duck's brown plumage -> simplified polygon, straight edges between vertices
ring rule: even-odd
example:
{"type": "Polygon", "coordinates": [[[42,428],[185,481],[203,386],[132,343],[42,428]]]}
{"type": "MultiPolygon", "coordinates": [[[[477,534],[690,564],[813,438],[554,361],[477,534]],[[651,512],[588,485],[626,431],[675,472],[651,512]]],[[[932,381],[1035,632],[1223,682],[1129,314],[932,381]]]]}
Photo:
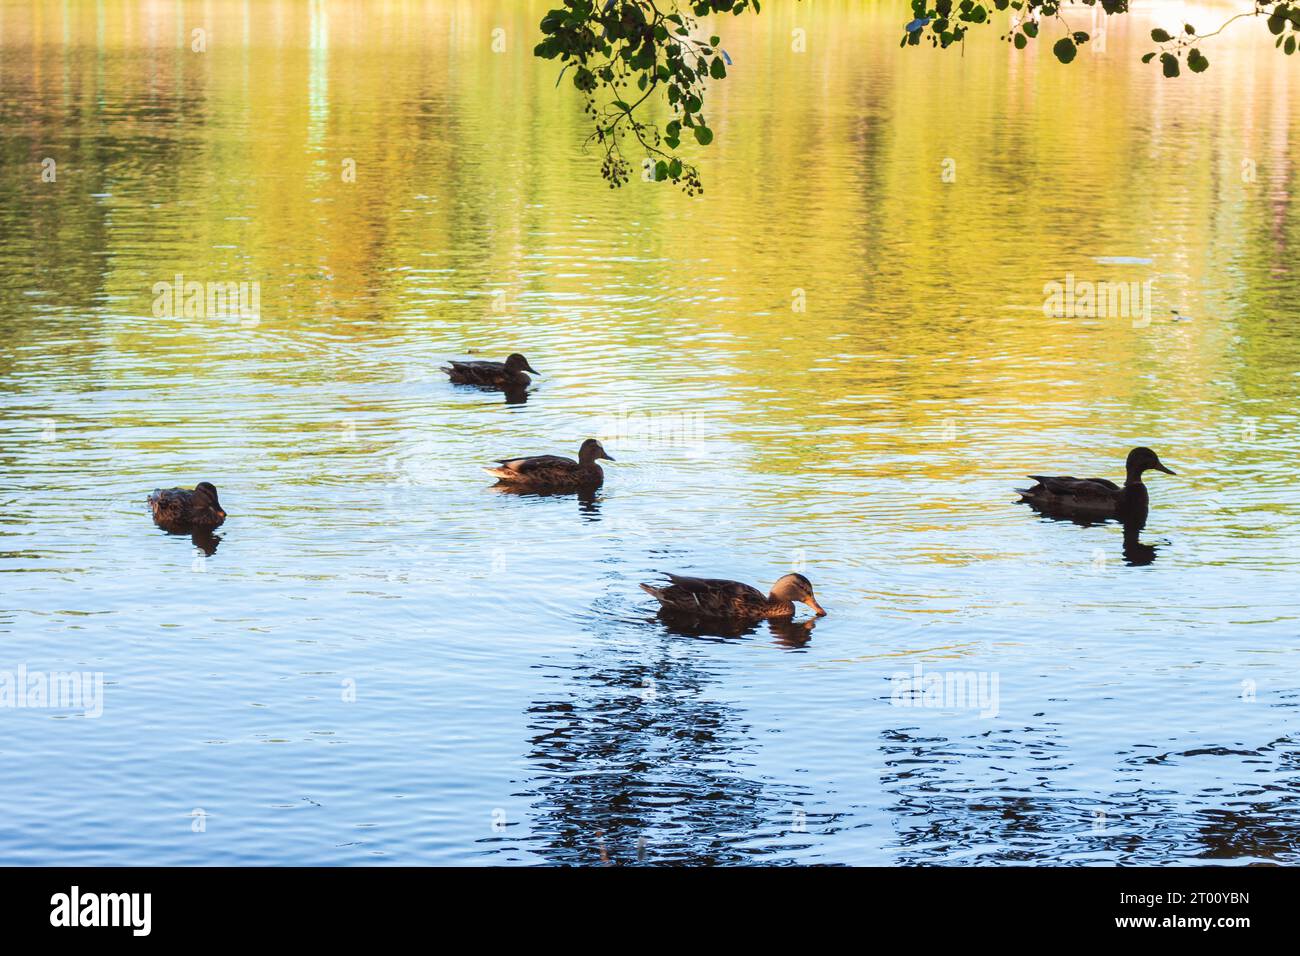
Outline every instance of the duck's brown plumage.
{"type": "Polygon", "coordinates": [[[519,487],[550,489],[563,488],[595,488],[603,483],[603,470],[597,463],[597,459],[614,460],[595,439],[587,439],[580,448],[578,460],[552,455],[513,458],[500,460],[500,467],[484,469],[504,483],[519,487]]]}
{"type": "Polygon", "coordinates": [[[664,610],[687,616],[751,620],[793,617],[795,600],[806,603],[820,616],[826,613],[817,602],[810,582],[802,574],[788,574],[777,581],[768,595],[751,586],[733,580],[690,577],[665,573],[671,584],[659,587],[642,583],[640,587],[659,601],[664,610]]]}
{"type": "Polygon", "coordinates": [[[154,522],[160,527],[170,531],[185,532],[201,529],[212,529],[220,526],[227,516],[220,504],[215,486],[208,482],[201,482],[193,490],[177,488],[155,490],[147,499],[154,522]]]}
{"type": "Polygon", "coordinates": [[[1017,489],[1022,501],[1041,511],[1058,514],[1124,518],[1144,516],[1149,504],[1148,492],[1141,475],[1147,470],[1157,470],[1170,474],[1176,474],[1161,463],[1156,453],[1145,447],[1137,447],[1130,452],[1126,461],[1126,481],[1123,487],[1105,478],[1078,479],[1072,476],[1030,476],[1037,484],[1025,489],[1017,489]]]}
{"type": "Polygon", "coordinates": [[[485,361],[451,361],[449,365],[440,369],[448,374],[452,383],[507,390],[516,390],[524,388],[532,382],[527,372],[537,373],[522,354],[514,353],[503,362],[485,361]]]}

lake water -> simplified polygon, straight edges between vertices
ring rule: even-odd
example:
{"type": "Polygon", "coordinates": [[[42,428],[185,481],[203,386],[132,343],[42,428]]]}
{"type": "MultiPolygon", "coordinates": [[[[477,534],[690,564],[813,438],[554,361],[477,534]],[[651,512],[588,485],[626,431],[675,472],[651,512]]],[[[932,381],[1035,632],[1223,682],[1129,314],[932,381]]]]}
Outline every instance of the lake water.
{"type": "MultiPolygon", "coordinates": [[[[1125,16],[1067,69],[1043,46],[1020,53],[978,29],[962,51],[899,50],[903,4],[779,3],[718,24],[734,66],[706,107],[718,138],[698,154],[706,193],[696,200],[638,179],[613,192],[600,179],[575,91],[530,54],[545,3],[161,3],[0,3],[0,671],[102,673],[102,715],[41,706],[0,708],[0,862],[81,864],[1250,863],[1300,860],[1300,510],[1295,501],[1299,370],[1294,69],[1258,22],[1240,22],[1206,45],[1210,71],[1171,82],[1137,61],[1154,20],[1125,16]],[[637,585],[661,569],[768,584],[796,566],[810,577],[829,616],[726,638],[670,630],[637,585]],[[1178,476],[1150,475],[1152,513],[1137,547],[1118,528],[1044,520],[1013,500],[1027,473],[1121,476],[1126,452],[1150,444],[1178,476]],[[618,459],[595,498],[499,495],[481,468],[506,455],[574,452],[592,434],[618,459]],[[213,481],[231,518],[206,545],[153,528],[144,501],[152,488],[213,481]],[[155,284],[188,280],[259,283],[258,317],[155,318],[155,284]],[[447,384],[439,364],[519,350],[543,373],[525,404],[447,384]],[[1044,314],[1045,286],[1136,283],[1126,314],[1044,314]],[[974,678],[984,700],[899,693],[918,674],[974,678]]],[[[1227,14],[1196,6],[1198,25],[1227,14]]]]}

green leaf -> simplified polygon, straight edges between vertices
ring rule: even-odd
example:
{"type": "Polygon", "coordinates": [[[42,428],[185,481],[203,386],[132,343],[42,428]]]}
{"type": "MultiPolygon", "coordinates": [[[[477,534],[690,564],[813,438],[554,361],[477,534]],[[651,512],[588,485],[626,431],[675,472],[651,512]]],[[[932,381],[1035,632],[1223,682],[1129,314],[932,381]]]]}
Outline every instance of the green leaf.
{"type": "Polygon", "coordinates": [[[1075,59],[1077,52],[1077,48],[1072,38],[1067,37],[1059,40],[1053,45],[1053,51],[1059,61],[1064,64],[1068,64],[1075,59]]]}
{"type": "Polygon", "coordinates": [[[1036,21],[1027,21],[1022,26],[1022,30],[1027,37],[1036,38],[1038,34],[1038,25],[1036,21]]]}
{"type": "Polygon", "coordinates": [[[1168,78],[1178,77],[1180,74],[1180,65],[1178,59],[1172,54],[1167,52],[1161,54],[1160,59],[1162,66],[1164,76],[1168,78]]]}
{"type": "Polygon", "coordinates": [[[1172,38],[1170,34],[1164,30],[1159,28],[1151,30],[1151,39],[1156,42],[1159,43],[1169,42],[1172,38]]]}
{"type": "Polygon", "coordinates": [[[1145,53],[1140,60],[1144,63],[1149,63],[1156,55],[1156,51],[1145,53]]]}
{"type": "Polygon", "coordinates": [[[1294,53],[1296,46],[1296,42],[1294,34],[1286,37],[1283,48],[1285,54],[1290,55],[1294,53]]]}
{"type": "Polygon", "coordinates": [[[725,65],[721,57],[714,57],[710,65],[710,76],[715,79],[722,79],[726,77],[726,72],[725,65]]]}
{"type": "Polygon", "coordinates": [[[680,159],[674,158],[668,163],[668,174],[670,178],[675,179],[681,178],[682,170],[682,163],[680,159]]]}
{"type": "Polygon", "coordinates": [[[658,160],[655,165],[655,181],[662,181],[668,178],[669,171],[667,162],[663,160],[658,160]]]}
{"type": "Polygon", "coordinates": [[[1017,33],[1014,37],[1014,44],[1017,49],[1024,49],[1027,45],[1027,40],[1023,33],[1017,33]]]}
{"type": "Polygon", "coordinates": [[[1188,68],[1195,73],[1201,73],[1209,66],[1208,59],[1197,48],[1193,48],[1188,51],[1187,62],[1188,68]]]}
{"type": "Polygon", "coordinates": [[[713,133],[707,126],[695,126],[694,133],[697,142],[702,146],[707,146],[713,140],[713,133]]]}

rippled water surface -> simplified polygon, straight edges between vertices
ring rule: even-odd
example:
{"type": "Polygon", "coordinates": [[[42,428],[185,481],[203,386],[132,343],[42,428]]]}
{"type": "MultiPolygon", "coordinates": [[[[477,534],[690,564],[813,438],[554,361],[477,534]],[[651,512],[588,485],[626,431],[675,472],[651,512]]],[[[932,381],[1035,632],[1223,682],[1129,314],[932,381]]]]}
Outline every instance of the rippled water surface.
{"type": "Polygon", "coordinates": [[[37,706],[0,708],[0,863],[848,863],[852,864],[1296,862],[1299,803],[1297,301],[1293,67],[1252,22],[1216,38],[1210,71],[1173,82],[1137,62],[1152,22],[1139,13],[1066,69],[1045,49],[1015,52],[987,29],[960,54],[897,49],[905,4],[779,3],[719,24],[735,66],[710,105],[717,140],[702,156],[702,199],[638,181],[612,192],[600,180],[575,92],[531,53],[543,3],[21,3],[3,0],[0,25],[0,672],[102,672],[103,716],[37,706]],[[828,617],[719,637],[670,629],[638,586],[659,570],[738,578],[764,587],[795,566],[811,577],[828,617]],[[1179,475],[1151,477],[1152,515],[1141,536],[1036,517],[1010,493],[1026,473],[1122,475],[1125,452],[1150,444],[1179,475]],[[595,497],[500,495],[480,468],[506,455],[574,451],[592,434],[618,459],[595,497]],[[155,318],[154,285],[176,277],[260,284],[259,317],[155,318]],[[231,518],[208,543],[154,529],[144,503],[154,487],[214,481],[231,518]],[[449,385],[437,368],[448,357],[516,351],[543,372],[525,404],[449,385]],[[1044,317],[1044,285],[1067,281],[1149,283],[1150,316],[1044,317]],[[973,674],[993,696],[982,703],[898,692],[920,674],[973,674]],[[207,29],[207,52],[191,52],[193,28],[207,29]]]}

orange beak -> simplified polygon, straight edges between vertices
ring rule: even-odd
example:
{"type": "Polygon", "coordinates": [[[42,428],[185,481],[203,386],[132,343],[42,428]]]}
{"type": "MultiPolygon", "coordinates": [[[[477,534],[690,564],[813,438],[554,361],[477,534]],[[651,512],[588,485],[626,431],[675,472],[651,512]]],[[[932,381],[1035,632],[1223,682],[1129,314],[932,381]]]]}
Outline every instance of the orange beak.
{"type": "Polygon", "coordinates": [[[811,595],[806,602],[815,612],[818,617],[825,616],[828,614],[811,595]]]}

